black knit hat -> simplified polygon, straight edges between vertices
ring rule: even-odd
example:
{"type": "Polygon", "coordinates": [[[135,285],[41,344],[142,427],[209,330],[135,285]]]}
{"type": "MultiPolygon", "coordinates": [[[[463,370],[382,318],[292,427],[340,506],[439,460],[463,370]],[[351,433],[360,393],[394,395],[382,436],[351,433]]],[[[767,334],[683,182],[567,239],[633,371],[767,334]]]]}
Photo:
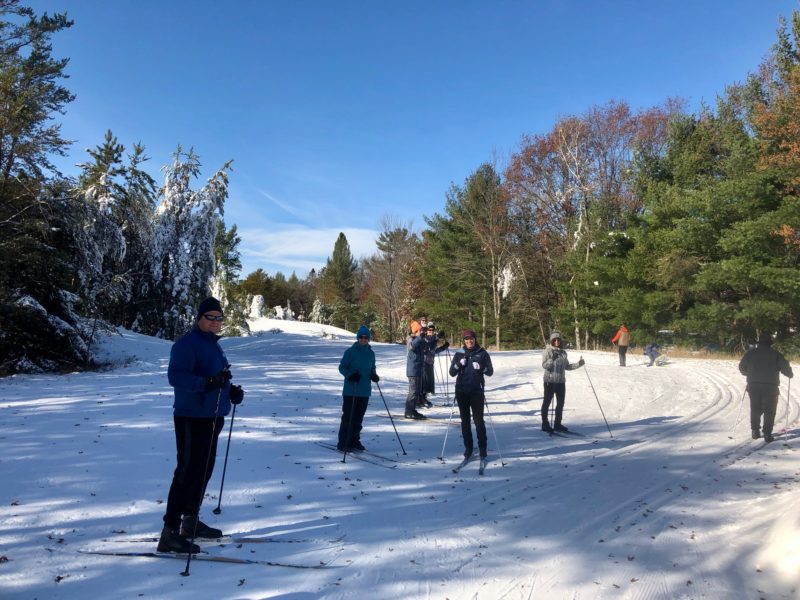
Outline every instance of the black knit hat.
{"type": "Polygon", "coordinates": [[[196,320],[199,320],[202,315],[208,312],[213,311],[223,312],[222,307],[220,303],[216,298],[212,297],[208,297],[201,302],[198,307],[197,311],[196,320]]]}

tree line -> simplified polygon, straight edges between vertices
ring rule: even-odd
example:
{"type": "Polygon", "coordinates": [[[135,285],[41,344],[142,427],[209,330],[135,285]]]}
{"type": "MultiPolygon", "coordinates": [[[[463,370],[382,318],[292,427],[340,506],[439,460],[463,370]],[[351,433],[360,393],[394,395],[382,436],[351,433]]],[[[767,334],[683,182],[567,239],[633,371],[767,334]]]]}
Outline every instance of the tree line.
{"type": "Polygon", "coordinates": [[[525,134],[504,167],[487,162],[448,191],[443,212],[426,218],[426,227],[418,238],[399,227],[384,227],[376,255],[365,262],[364,302],[375,309],[376,330],[388,340],[404,336],[404,319],[425,312],[450,330],[468,326],[479,332],[483,344],[501,348],[529,348],[544,345],[549,331],[558,327],[577,348],[605,347],[619,324],[627,324],[639,346],[660,338],[686,346],[740,352],[763,331],[773,333],[785,353],[798,354],[800,207],[800,15],[794,11],[790,24],[780,18],[775,46],[756,71],[718,95],[715,104],[690,114],[680,98],[666,99],[661,105],[634,111],[625,101],[613,101],[559,119],[547,133],[525,134]]]}
{"type": "Polygon", "coordinates": [[[81,165],[78,177],[63,177],[50,161],[70,148],[57,120],[75,96],[63,85],[67,60],[53,57],[51,37],[72,25],[66,14],[39,16],[16,0],[0,0],[0,353],[0,374],[92,367],[92,345],[99,331],[119,326],[173,340],[191,327],[193,306],[211,292],[227,306],[226,334],[245,334],[254,298],[261,296],[265,307],[281,306],[298,318],[354,329],[366,323],[381,341],[403,341],[410,318],[426,314],[449,333],[467,327],[477,330],[484,346],[519,348],[539,347],[555,327],[578,348],[603,347],[621,322],[632,328],[634,341],[643,344],[661,335],[682,344],[740,350],[762,330],[775,333],[782,350],[797,353],[800,156],[800,15],[779,22],[776,44],[758,70],[719,94],[715,104],[690,114],[681,99],[667,99],[659,106],[635,110],[619,99],[558,119],[549,132],[525,134],[505,165],[487,162],[446,192],[443,211],[427,216],[420,231],[392,216],[382,218],[374,255],[356,261],[342,233],[323,267],[304,278],[259,270],[242,277],[237,227],[224,224],[230,161],[200,185],[200,156],[178,146],[159,183],[143,168],[149,159],[141,142],[126,148],[110,131],[81,165]]]}

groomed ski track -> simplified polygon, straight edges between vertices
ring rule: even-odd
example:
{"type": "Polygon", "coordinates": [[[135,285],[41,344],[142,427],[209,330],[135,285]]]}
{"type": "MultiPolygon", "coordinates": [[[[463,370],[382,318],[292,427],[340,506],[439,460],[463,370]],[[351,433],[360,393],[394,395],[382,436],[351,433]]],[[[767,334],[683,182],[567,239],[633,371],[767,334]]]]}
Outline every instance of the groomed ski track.
{"type": "MultiPolygon", "coordinates": [[[[346,535],[336,561],[342,572],[270,570],[269,577],[244,564],[232,575],[227,565],[193,564],[191,580],[211,595],[265,596],[306,592],[316,598],[384,598],[519,599],[542,598],[619,599],[792,597],[794,585],[762,551],[768,541],[777,539],[781,514],[796,515],[799,484],[796,438],[800,413],[794,391],[787,410],[784,379],[774,432],[790,429],[770,444],[750,439],[744,381],[731,361],[686,360],[648,369],[629,355],[630,367],[619,368],[613,353],[583,353],[612,433],[610,437],[583,369],[568,372],[565,425],[585,436],[547,436],[541,432],[541,352],[491,352],[496,374],[487,380],[489,460],[485,475],[479,476],[477,459],[453,474],[463,452],[459,427],[441,427],[452,409],[441,405],[424,411],[440,422],[394,419],[407,453],[404,457],[380,396],[374,388],[360,438],[370,451],[403,461],[393,470],[325,452],[312,442],[335,442],[341,411],[339,359],[351,340],[324,340],[286,334],[223,341],[226,353],[248,395],[236,418],[221,517],[211,516],[219,483],[217,472],[209,487],[206,522],[243,535],[283,535],[319,539],[300,548],[263,544],[218,549],[226,556],[285,562],[324,560],[332,551],[324,539],[346,535]]],[[[162,360],[136,366],[130,384],[120,374],[96,374],[104,396],[93,396],[84,376],[37,378],[37,385],[57,385],[60,402],[71,410],[49,409],[47,419],[62,420],[64,433],[72,433],[77,422],[98,441],[63,441],[50,472],[38,474],[18,507],[4,501],[0,514],[22,544],[3,551],[18,564],[49,565],[40,597],[84,598],[113,584],[119,558],[82,555],[79,562],[91,577],[78,580],[79,569],[63,562],[71,550],[93,546],[121,526],[132,536],[154,531],[164,507],[153,500],[166,494],[173,452],[168,409],[155,420],[148,410],[169,398],[140,399],[142,386],[162,386],[168,344],[162,360]],[[47,501],[68,505],[72,496],[84,498],[78,511],[45,511],[31,530],[20,529],[20,516],[47,501]],[[73,485],[50,486],[38,505],[33,499],[42,482],[62,482],[79,452],[90,450],[73,485]],[[121,461],[138,469],[127,488],[122,480],[107,484],[102,476],[121,461]],[[77,574],[51,589],[53,572],[77,574]],[[126,456],[133,441],[147,450],[144,456],[126,456]],[[126,402],[135,407],[123,418],[112,411],[126,402]],[[89,502],[104,502],[99,516],[89,502]]],[[[406,390],[405,351],[399,346],[375,344],[382,391],[392,414],[402,413],[406,390]]],[[[161,593],[176,598],[196,597],[196,589],[178,580],[171,561],[136,561],[123,567],[135,570],[146,596],[161,593]]],[[[26,435],[8,449],[7,460],[24,462],[31,449],[43,404],[30,400],[5,413],[7,442],[26,435]]],[[[122,588],[120,597],[135,597],[141,588],[122,588]]],[[[4,386],[3,398],[13,398],[13,385],[4,386]]]]}

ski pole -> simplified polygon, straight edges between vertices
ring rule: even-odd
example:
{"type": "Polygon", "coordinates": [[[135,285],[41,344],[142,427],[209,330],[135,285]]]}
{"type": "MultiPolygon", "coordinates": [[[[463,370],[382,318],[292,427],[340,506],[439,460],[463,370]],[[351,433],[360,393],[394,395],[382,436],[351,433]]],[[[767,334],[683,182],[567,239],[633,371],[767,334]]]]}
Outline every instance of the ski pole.
{"type": "MultiPolygon", "coordinates": [[[[445,375],[448,375],[445,379],[446,400],[449,405],[450,403],[449,394],[449,371],[446,371],[445,375]]],[[[449,345],[446,349],[446,364],[451,364],[451,360],[449,350],[449,345]]],[[[453,401],[453,406],[455,406],[455,398],[453,401]]]]}
{"type": "Polygon", "coordinates": [[[349,415],[347,432],[343,452],[343,456],[342,463],[346,463],[346,457],[350,447],[350,443],[352,424],[353,416],[355,409],[355,403],[356,397],[352,396],[351,410],[349,415]]]}
{"type": "Polygon", "coordinates": [[[454,401],[452,406],[448,420],[442,449],[441,454],[438,458],[444,463],[444,458],[443,458],[445,450],[446,443],[449,432],[449,427],[451,426],[453,413],[455,408],[456,402],[454,401]]]}
{"type": "Polygon", "coordinates": [[[395,432],[397,438],[402,450],[404,455],[407,454],[404,448],[398,432],[391,414],[378,382],[375,383],[379,391],[379,393],[382,399],[395,432]]]}
{"type": "Polygon", "coordinates": [[[738,426],[741,416],[743,405],[744,398],[747,392],[747,386],[745,386],[742,395],[740,402],[740,406],[735,423],[731,431],[731,434],[735,433],[735,431],[738,426]]]}
{"type": "Polygon", "coordinates": [[[786,421],[786,425],[785,429],[788,433],[789,424],[789,420],[790,402],[789,397],[790,399],[790,390],[791,378],[789,378],[787,382],[787,406],[786,421]]]}
{"type": "Polygon", "coordinates": [[[584,362],[584,369],[597,402],[606,425],[609,432],[611,438],[613,438],[613,435],[610,429],[610,427],[606,418],[598,397],[590,377],[587,369],[584,362]]]}
{"type": "Polygon", "coordinates": [[[215,447],[214,442],[214,437],[217,433],[217,420],[218,418],[222,388],[220,386],[217,397],[214,418],[212,422],[211,437],[209,441],[209,447],[202,481],[200,486],[200,494],[196,506],[196,511],[190,544],[185,570],[179,574],[183,576],[190,576],[189,570],[192,554],[191,549],[194,545],[199,519],[200,508],[205,491],[205,485],[211,459],[211,454],[215,447]]]}
{"type": "Polygon", "coordinates": [[[505,467],[505,463],[503,459],[501,451],[497,438],[495,430],[493,426],[493,421],[490,412],[488,408],[488,402],[484,392],[484,405],[486,412],[489,417],[489,422],[495,441],[502,466],[505,467]]]}
{"type": "Polygon", "coordinates": [[[443,385],[443,383],[446,379],[445,377],[444,370],[441,364],[441,356],[436,355],[435,359],[438,370],[439,379],[440,385],[440,390],[443,385]]]}
{"type": "Polygon", "coordinates": [[[222,475],[219,496],[218,501],[218,505],[212,512],[218,516],[221,512],[221,504],[227,464],[231,439],[232,429],[237,405],[234,403],[230,423],[228,440],[227,441],[225,457],[222,475]]]}

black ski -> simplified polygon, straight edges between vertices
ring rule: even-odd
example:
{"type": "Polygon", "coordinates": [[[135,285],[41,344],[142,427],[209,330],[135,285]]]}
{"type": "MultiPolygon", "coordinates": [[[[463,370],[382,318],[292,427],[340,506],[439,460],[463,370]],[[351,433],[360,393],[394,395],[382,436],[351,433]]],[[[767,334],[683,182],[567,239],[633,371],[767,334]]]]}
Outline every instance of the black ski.
{"type": "MultiPolygon", "coordinates": [[[[356,450],[348,452],[348,455],[353,454],[365,455],[373,457],[382,460],[392,462],[400,463],[401,461],[394,458],[389,457],[377,454],[373,452],[365,450],[362,451],[356,450]]],[[[324,442],[317,442],[318,444],[338,451],[338,449],[335,445],[324,442]]]]}
{"type": "Polygon", "coordinates": [[[565,438],[569,438],[570,436],[566,434],[561,432],[551,431],[542,431],[542,433],[546,433],[550,437],[556,436],[559,437],[565,438]]]}
{"type": "MultiPolygon", "coordinates": [[[[397,461],[383,457],[376,458],[378,455],[365,456],[363,452],[348,452],[346,456],[351,457],[364,462],[390,469],[394,469],[398,466],[397,461]],[[397,464],[387,464],[387,460],[395,463],[397,464]]],[[[314,443],[326,449],[331,450],[340,454],[344,453],[334,445],[316,441],[314,443]]]]}
{"type": "Polygon", "coordinates": [[[570,430],[569,431],[563,432],[556,432],[554,433],[559,433],[567,436],[586,437],[588,437],[586,435],[576,431],[570,430]]]}
{"type": "MultiPolygon", "coordinates": [[[[403,416],[393,415],[393,419],[398,422],[412,422],[423,423],[427,422],[447,425],[451,419],[444,417],[439,417],[424,415],[424,419],[408,419],[403,416]]],[[[460,426],[460,420],[456,419],[452,419],[454,425],[460,426]]],[[[377,417],[390,418],[385,414],[378,414],[377,417]]]]}
{"type": "MultiPolygon", "coordinates": [[[[263,560],[238,558],[204,554],[194,554],[191,561],[203,561],[236,564],[247,564],[302,569],[317,569],[338,568],[333,566],[328,562],[322,562],[315,564],[286,563],[263,560]]],[[[96,555],[126,557],[157,558],[187,560],[187,555],[176,553],[142,552],[131,552],[78,550],[79,553],[96,555]]]]}
{"type": "Polygon", "coordinates": [[[452,469],[453,474],[454,473],[459,473],[460,471],[463,467],[474,459],[474,455],[473,455],[463,459],[461,463],[452,469]]]}
{"type": "MultiPolygon", "coordinates": [[[[288,543],[290,544],[315,542],[319,540],[307,539],[294,539],[290,538],[282,539],[266,536],[267,537],[257,536],[223,536],[219,538],[196,538],[196,541],[205,541],[210,543],[229,544],[268,543],[288,543]]],[[[103,542],[120,543],[153,543],[159,541],[159,536],[154,536],[150,537],[146,536],[137,538],[104,538],[99,541],[103,542]]],[[[340,541],[344,536],[334,539],[326,540],[327,543],[334,543],[340,541]]]]}
{"type": "Polygon", "coordinates": [[[480,461],[479,471],[479,475],[484,475],[485,470],[487,463],[487,458],[481,458],[480,461]]]}

